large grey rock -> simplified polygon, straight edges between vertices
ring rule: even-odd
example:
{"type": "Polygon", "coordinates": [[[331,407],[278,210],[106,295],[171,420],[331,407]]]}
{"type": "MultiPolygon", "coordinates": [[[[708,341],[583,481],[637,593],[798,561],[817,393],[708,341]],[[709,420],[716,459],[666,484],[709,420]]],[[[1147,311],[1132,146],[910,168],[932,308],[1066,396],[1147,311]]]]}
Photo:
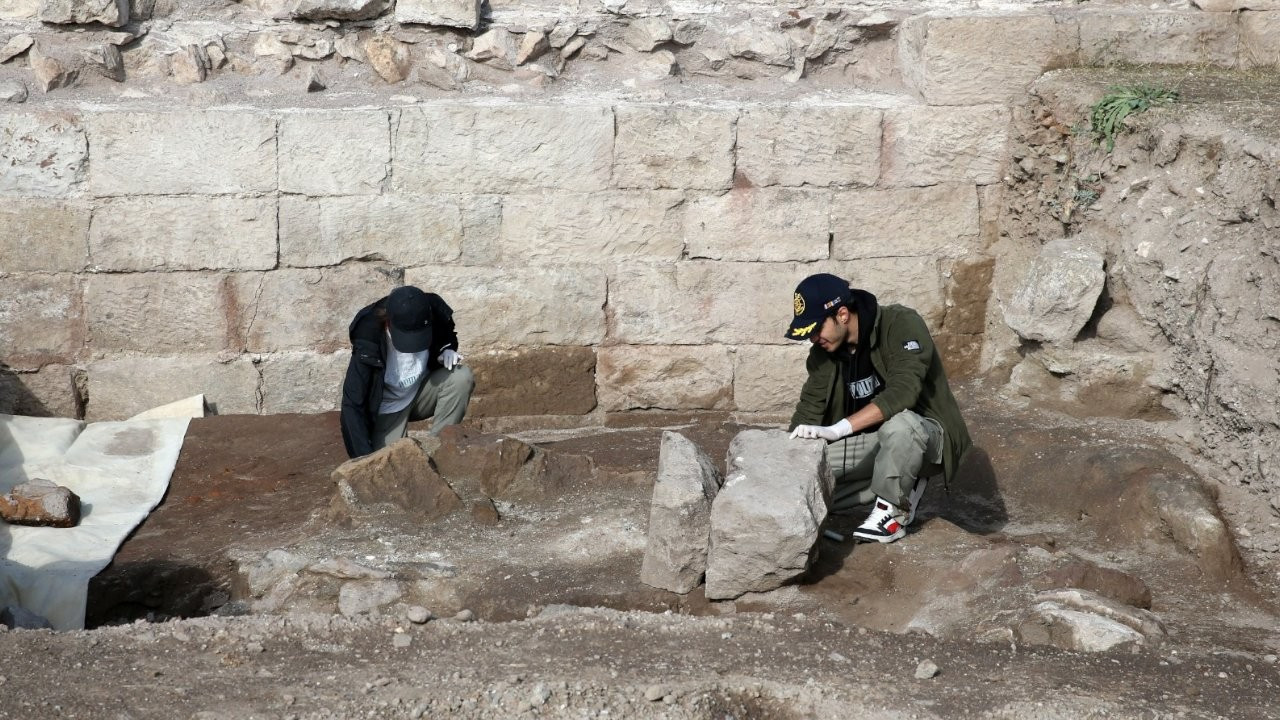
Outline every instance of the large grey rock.
{"type": "Polygon", "coordinates": [[[39,19],[43,22],[58,24],[78,24],[99,23],[110,26],[120,26],[128,23],[130,6],[128,0],[41,0],[39,19]]]}
{"type": "Polygon", "coordinates": [[[1021,338],[1053,344],[1070,344],[1091,317],[1106,280],[1103,256],[1087,244],[1074,239],[1061,239],[1045,244],[1029,268],[1026,276],[1004,309],[1004,320],[1021,338]]]}
{"type": "Polygon", "coordinates": [[[298,19],[315,20],[345,20],[350,21],[374,19],[387,10],[388,0],[299,0],[291,9],[291,16],[298,19]]]}
{"type": "Polygon", "coordinates": [[[397,0],[394,16],[397,23],[415,23],[476,29],[479,25],[481,13],[481,0],[397,0]]]}
{"type": "Polygon", "coordinates": [[[372,505],[388,503],[421,520],[436,520],[462,507],[461,499],[431,465],[427,455],[413,439],[404,438],[369,455],[347,461],[333,471],[332,477],[337,487],[335,502],[344,503],[349,509],[358,511],[372,505]]]}
{"type": "Polygon", "coordinates": [[[819,440],[793,440],[782,430],[746,430],[735,437],[728,450],[726,482],[713,503],[711,518],[711,543],[706,574],[706,597],[713,599],[733,599],[745,593],[773,590],[807,571],[813,558],[820,527],[826,517],[834,480],[825,456],[826,442],[819,440]]]}
{"type": "Polygon", "coordinates": [[[645,554],[642,564],[640,578],[643,583],[678,593],[688,593],[700,583],[705,572],[710,533],[710,514],[713,501],[723,479],[711,458],[689,439],[678,433],[667,431],[662,435],[657,479],[653,491],[645,554]]]}

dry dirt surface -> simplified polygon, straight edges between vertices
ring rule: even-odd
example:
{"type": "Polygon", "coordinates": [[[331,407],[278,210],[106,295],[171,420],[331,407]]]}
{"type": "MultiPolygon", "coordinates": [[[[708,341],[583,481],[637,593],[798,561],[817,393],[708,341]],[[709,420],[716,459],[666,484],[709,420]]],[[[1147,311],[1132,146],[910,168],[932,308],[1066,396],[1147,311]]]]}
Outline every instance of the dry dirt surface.
{"type": "MultiPolygon", "coordinates": [[[[1142,423],[1088,422],[1004,406],[978,385],[961,392],[978,448],[950,492],[932,486],[912,535],[888,547],[822,541],[818,564],[800,583],[729,602],[707,602],[698,590],[684,597],[640,585],[638,575],[661,428],[594,428],[516,434],[570,471],[545,492],[496,501],[497,519],[461,512],[427,525],[386,511],[344,520],[333,513],[331,470],[344,459],[335,416],[217,417],[193,422],[167,497],[90,587],[90,620],[96,629],[76,632],[17,630],[0,634],[0,718],[162,718],[641,717],[645,718],[960,717],[1055,718],[1274,717],[1280,682],[1274,579],[1266,558],[1245,552],[1242,564],[1220,563],[1182,547],[1150,498],[1159,478],[1188,478],[1188,468],[1151,439],[1157,435],[1142,423]],[[1079,652],[1025,642],[1010,630],[1041,590],[1061,586],[1069,568],[1092,568],[1091,589],[1151,607],[1168,636],[1106,652],[1079,652]],[[337,612],[337,586],[303,585],[278,603],[244,579],[270,552],[282,550],[310,561],[344,558],[410,583],[414,597],[371,612],[337,612]],[[415,617],[415,604],[431,609],[431,620],[415,617]]],[[[738,425],[707,421],[678,428],[720,458],[738,425]]],[[[474,433],[458,441],[474,451],[495,438],[474,433]]],[[[845,531],[861,518],[839,517],[828,527],[845,531]]]]}

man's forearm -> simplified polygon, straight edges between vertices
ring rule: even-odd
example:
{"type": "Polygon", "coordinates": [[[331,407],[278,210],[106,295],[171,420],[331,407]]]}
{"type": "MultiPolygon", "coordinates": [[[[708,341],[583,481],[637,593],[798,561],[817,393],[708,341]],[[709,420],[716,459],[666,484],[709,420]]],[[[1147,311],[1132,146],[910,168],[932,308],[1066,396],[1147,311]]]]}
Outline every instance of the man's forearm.
{"type": "Polygon", "coordinates": [[[886,420],[880,408],[874,403],[870,403],[846,418],[850,425],[853,433],[860,432],[876,425],[886,420]]]}

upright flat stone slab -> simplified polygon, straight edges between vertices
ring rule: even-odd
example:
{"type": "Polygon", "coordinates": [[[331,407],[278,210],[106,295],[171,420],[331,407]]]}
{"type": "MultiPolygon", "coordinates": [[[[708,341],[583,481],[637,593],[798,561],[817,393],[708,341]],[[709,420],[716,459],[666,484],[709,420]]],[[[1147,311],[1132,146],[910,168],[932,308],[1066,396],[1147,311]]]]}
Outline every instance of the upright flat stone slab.
{"type": "Polygon", "coordinates": [[[668,431],[662,435],[657,479],[653,491],[648,529],[646,550],[641,569],[640,581],[648,585],[683,594],[695,588],[701,581],[706,569],[712,503],[723,479],[711,458],[694,443],[679,433],[668,431]]]}
{"type": "Polygon", "coordinates": [[[1062,238],[1045,244],[1031,265],[1024,280],[1004,309],[1004,322],[1024,339],[1055,344],[1071,343],[1091,317],[1106,280],[1103,256],[1084,241],[1062,238]]]}
{"type": "Polygon", "coordinates": [[[481,0],[397,0],[394,16],[397,23],[414,23],[457,27],[475,30],[479,25],[481,10],[481,0]]]}
{"type": "Polygon", "coordinates": [[[34,196],[59,197],[77,194],[81,190],[88,168],[88,145],[85,132],[78,119],[59,113],[12,113],[0,115],[0,196],[34,196]]]}
{"type": "Polygon", "coordinates": [[[728,451],[726,483],[714,500],[711,515],[711,546],[706,574],[706,596],[711,599],[733,599],[745,593],[776,589],[809,569],[821,524],[825,519],[835,481],[825,458],[826,442],[819,440],[793,440],[782,430],[746,430],[734,438],[728,451]]]}

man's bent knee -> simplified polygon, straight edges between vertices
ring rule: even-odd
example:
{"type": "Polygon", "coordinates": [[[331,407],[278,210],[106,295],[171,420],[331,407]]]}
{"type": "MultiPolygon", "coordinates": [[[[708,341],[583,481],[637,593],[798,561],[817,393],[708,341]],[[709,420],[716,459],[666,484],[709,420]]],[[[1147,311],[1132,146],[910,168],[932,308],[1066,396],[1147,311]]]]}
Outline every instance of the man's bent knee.
{"type": "Polygon", "coordinates": [[[882,446],[898,446],[904,444],[914,444],[923,449],[929,440],[920,425],[920,419],[907,411],[903,411],[884,422],[877,431],[877,436],[882,446]]]}
{"type": "Polygon", "coordinates": [[[469,395],[473,391],[475,383],[473,371],[467,365],[459,365],[448,372],[444,380],[444,384],[454,389],[463,390],[469,395]]]}

